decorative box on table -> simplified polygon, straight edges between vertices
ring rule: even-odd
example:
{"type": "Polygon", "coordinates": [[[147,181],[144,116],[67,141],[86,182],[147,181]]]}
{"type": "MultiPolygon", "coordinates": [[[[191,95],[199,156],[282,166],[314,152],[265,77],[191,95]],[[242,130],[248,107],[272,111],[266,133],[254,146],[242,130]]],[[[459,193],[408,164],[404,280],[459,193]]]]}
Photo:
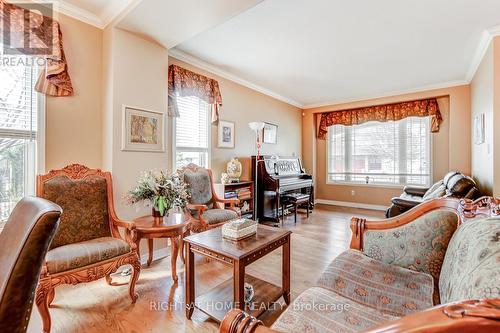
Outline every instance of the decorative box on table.
{"type": "Polygon", "coordinates": [[[224,238],[237,241],[251,236],[257,233],[257,222],[248,219],[240,218],[242,219],[237,219],[227,223],[222,226],[222,235],[224,238]]]}

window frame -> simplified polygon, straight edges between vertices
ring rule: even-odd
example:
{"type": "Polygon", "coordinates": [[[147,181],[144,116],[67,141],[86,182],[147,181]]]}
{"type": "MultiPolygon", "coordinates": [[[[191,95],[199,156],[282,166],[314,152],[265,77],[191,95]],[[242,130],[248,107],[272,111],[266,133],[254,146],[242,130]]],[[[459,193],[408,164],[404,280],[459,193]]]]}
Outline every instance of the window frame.
{"type": "MultiPolygon", "coordinates": [[[[331,180],[329,178],[329,155],[331,142],[330,141],[330,126],[329,128],[326,141],[325,160],[325,180],[327,185],[338,185],[351,186],[364,187],[385,188],[402,189],[409,184],[405,184],[377,183],[367,183],[348,181],[343,180],[339,181],[331,180]]],[[[411,184],[411,186],[417,186],[430,187],[434,181],[434,142],[433,144],[434,137],[429,126],[429,157],[430,155],[429,166],[430,169],[429,174],[429,184],[425,184],[415,185],[411,184]]]]}
{"type": "MultiPolygon", "coordinates": [[[[210,111],[210,104],[208,104],[208,108],[207,127],[208,131],[207,132],[208,135],[207,140],[207,146],[206,150],[207,154],[207,168],[210,169],[211,167],[212,142],[212,127],[210,111]]],[[[177,117],[171,117],[172,121],[172,161],[171,165],[173,172],[177,171],[176,159],[176,155],[178,150],[177,148],[176,135],[176,127],[177,117]]],[[[183,149],[178,149],[181,151],[187,151],[198,152],[205,151],[205,149],[187,147],[183,149]]]]}

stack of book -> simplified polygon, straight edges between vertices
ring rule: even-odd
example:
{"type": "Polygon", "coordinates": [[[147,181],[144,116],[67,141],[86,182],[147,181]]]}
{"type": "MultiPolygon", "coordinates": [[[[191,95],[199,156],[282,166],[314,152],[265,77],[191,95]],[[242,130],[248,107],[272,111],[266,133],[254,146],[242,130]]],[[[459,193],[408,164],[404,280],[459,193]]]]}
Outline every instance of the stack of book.
{"type": "Polygon", "coordinates": [[[226,191],[224,195],[225,199],[231,199],[238,198],[238,193],[235,191],[226,191]]]}
{"type": "Polygon", "coordinates": [[[244,187],[236,190],[237,198],[240,200],[247,200],[251,199],[251,192],[250,187],[244,187]]]}

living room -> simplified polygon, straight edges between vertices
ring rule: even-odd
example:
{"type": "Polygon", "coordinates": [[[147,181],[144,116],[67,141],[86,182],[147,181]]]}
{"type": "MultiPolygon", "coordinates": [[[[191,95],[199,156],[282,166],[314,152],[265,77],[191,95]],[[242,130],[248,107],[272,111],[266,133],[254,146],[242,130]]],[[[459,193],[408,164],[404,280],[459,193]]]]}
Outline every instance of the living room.
{"type": "Polygon", "coordinates": [[[0,267],[0,331],[11,332],[166,332],[289,332],[428,331],[427,322],[435,332],[498,330],[500,297],[498,197],[500,190],[500,137],[495,129],[500,115],[500,4],[493,0],[471,1],[355,1],[215,0],[211,1],[101,0],[19,1],[1,0],[3,34],[0,73],[0,267]],[[454,311],[468,313],[457,320],[445,314],[455,302],[454,311]],[[382,285],[369,280],[368,275],[383,276],[382,285]],[[396,287],[385,287],[397,275],[396,287]],[[402,288],[415,282],[417,291],[402,288]],[[318,303],[327,309],[309,309],[318,303]],[[467,243],[469,256],[461,252],[467,243]]]}

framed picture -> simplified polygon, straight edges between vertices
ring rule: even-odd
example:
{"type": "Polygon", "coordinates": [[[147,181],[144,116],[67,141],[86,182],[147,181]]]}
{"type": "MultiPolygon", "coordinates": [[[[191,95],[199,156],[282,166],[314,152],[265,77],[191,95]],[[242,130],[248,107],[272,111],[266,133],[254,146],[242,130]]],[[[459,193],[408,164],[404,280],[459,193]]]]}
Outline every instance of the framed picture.
{"type": "Polygon", "coordinates": [[[235,146],[235,124],[234,122],[219,120],[218,127],[218,147],[221,148],[234,148],[235,146]]]}
{"type": "Polygon", "coordinates": [[[475,116],[474,121],[474,141],[476,145],[479,145],[485,142],[485,113],[475,116]]]}
{"type": "Polygon", "coordinates": [[[273,124],[265,122],[265,124],[263,130],[263,142],[265,143],[272,144],[276,144],[277,142],[277,137],[278,125],[273,124]]]}
{"type": "Polygon", "coordinates": [[[165,114],[161,112],[151,111],[123,105],[123,117],[122,140],[122,151],[129,151],[160,152],[165,152],[165,114]]]}

